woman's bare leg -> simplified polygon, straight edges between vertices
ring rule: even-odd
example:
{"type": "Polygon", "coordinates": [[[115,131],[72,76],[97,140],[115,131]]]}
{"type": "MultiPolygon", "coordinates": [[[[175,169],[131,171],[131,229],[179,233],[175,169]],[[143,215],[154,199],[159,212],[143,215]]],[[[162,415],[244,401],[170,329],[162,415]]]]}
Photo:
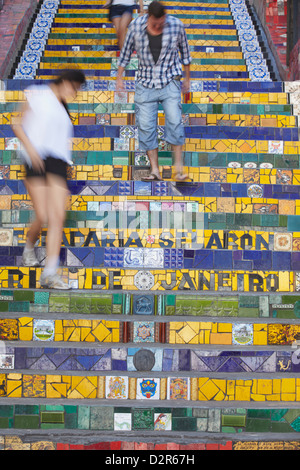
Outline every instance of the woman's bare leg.
{"type": "Polygon", "coordinates": [[[121,17],[116,17],[112,19],[112,22],[116,31],[116,35],[119,48],[121,49],[120,44],[120,25],[121,17]]]}
{"type": "Polygon", "coordinates": [[[127,32],[128,25],[129,25],[132,19],[132,15],[129,13],[124,13],[121,18],[120,20],[119,29],[119,46],[120,50],[122,50],[125,40],[127,32]]]}
{"type": "Polygon", "coordinates": [[[65,181],[62,177],[48,172],[46,181],[47,183],[47,205],[48,227],[46,246],[47,258],[44,273],[46,275],[55,274],[59,264],[59,257],[61,246],[63,226],[65,218],[66,207],[66,203],[69,192],[65,181]]]}
{"type": "Polygon", "coordinates": [[[42,225],[46,223],[47,219],[47,202],[46,204],[47,197],[46,184],[44,178],[33,177],[29,178],[25,181],[26,188],[31,199],[35,213],[36,218],[31,225],[29,230],[27,234],[27,238],[28,244],[34,246],[40,235],[42,225]]]}

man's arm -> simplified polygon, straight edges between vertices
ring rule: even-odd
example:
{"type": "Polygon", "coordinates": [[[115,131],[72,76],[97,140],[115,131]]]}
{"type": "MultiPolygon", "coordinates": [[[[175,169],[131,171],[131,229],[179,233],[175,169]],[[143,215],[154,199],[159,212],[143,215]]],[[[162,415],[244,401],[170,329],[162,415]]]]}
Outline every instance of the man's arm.
{"type": "Polygon", "coordinates": [[[182,89],[183,94],[185,94],[189,92],[190,88],[190,66],[192,59],[190,53],[189,46],[185,29],[183,23],[180,30],[178,45],[181,56],[181,58],[184,68],[184,77],[182,89]]]}
{"type": "Polygon", "coordinates": [[[182,85],[182,93],[185,94],[189,93],[190,89],[190,64],[186,65],[184,65],[184,77],[182,85]]]}
{"type": "Polygon", "coordinates": [[[116,85],[116,89],[120,91],[124,90],[124,87],[122,79],[124,71],[130,60],[131,55],[134,49],[134,38],[133,27],[131,27],[132,23],[131,24],[128,29],[128,30],[122,50],[120,54],[120,56],[118,64],[118,68],[116,85]]]}
{"type": "Polygon", "coordinates": [[[139,7],[140,5],[139,15],[143,15],[144,13],[144,9],[143,0],[139,0],[139,7]]]}

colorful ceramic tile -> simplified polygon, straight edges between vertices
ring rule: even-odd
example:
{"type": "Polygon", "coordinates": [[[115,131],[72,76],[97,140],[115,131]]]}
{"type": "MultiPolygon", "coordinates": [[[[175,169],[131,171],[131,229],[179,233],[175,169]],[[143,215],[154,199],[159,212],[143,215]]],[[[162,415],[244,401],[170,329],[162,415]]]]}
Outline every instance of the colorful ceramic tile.
{"type": "Polygon", "coordinates": [[[142,378],[138,378],[137,381],[137,388],[136,397],[137,399],[158,400],[160,399],[160,379],[156,378],[152,378],[146,379],[142,378]]]}
{"type": "Polygon", "coordinates": [[[180,378],[168,377],[167,399],[176,400],[189,400],[190,398],[190,379],[181,377],[180,378]]]}
{"type": "Polygon", "coordinates": [[[128,377],[126,376],[107,376],[105,379],[105,397],[108,399],[127,399],[128,397],[128,377]]]}

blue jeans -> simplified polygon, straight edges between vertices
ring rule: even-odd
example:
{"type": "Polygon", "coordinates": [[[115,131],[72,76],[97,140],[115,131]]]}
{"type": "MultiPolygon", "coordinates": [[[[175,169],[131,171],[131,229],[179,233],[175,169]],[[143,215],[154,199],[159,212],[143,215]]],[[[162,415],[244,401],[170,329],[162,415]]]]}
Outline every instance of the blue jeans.
{"type": "Polygon", "coordinates": [[[139,149],[143,151],[158,149],[157,126],[158,104],[162,105],[165,115],[165,133],[164,140],[172,145],[183,145],[185,140],[184,135],[184,128],[182,122],[181,90],[180,81],[176,80],[172,80],[168,85],[161,89],[149,88],[144,87],[141,83],[136,83],[135,96],[135,104],[136,124],[138,128],[139,144],[139,149]]]}

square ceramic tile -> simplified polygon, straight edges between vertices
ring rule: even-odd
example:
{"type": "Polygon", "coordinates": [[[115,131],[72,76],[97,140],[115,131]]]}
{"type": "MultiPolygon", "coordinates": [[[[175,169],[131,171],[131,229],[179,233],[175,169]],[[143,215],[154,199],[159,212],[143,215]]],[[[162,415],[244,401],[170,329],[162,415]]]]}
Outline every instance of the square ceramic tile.
{"type": "Polygon", "coordinates": [[[40,341],[51,341],[54,339],[55,327],[55,322],[54,320],[50,320],[34,319],[33,324],[33,340],[40,341]]]}
{"type": "Polygon", "coordinates": [[[159,248],[145,248],[144,251],[144,259],[143,266],[149,268],[163,268],[164,266],[164,250],[159,248]]]}
{"type": "Polygon", "coordinates": [[[144,321],[146,322],[134,322],[133,329],[133,342],[136,343],[150,343],[148,342],[154,343],[155,341],[155,324],[154,322],[150,322],[144,321]]]}
{"type": "Polygon", "coordinates": [[[107,376],[105,379],[105,393],[106,399],[127,399],[128,397],[128,377],[124,376],[107,376]]]}
{"type": "Polygon", "coordinates": [[[0,232],[0,246],[12,246],[13,244],[13,230],[11,229],[2,229],[1,227],[0,232]]]}
{"type": "Polygon", "coordinates": [[[283,154],[284,148],[284,142],[282,141],[269,141],[268,144],[268,153],[273,154],[283,154]]]}
{"type": "Polygon", "coordinates": [[[275,233],[274,236],[274,250],[279,251],[291,251],[292,249],[293,235],[292,233],[275,233]]]}
{"type": "Polygon", "coordinates": [[[133,302],[132,311],[133,315],[154,315],[155,311],[155,303],[154,301],[155,299],[153,295],[133,295],[133,302]]]}
{"type": "Polygon", "coordinates": [[[146,379],[142,378],[138,378],[137,381],[136,399],[151,400],[149,399],[155,400],[159,400],[160,396],[160,379],[158,378],[150,378],[146,379]]]}
{"type": "Polygon", "coordinates": [[[238,323],[234,323],[232,327],[232,342],[233,344],[244,345],[252,345],[253,343],[253,326],[254,325],[245,323],[246,324],[238,323]]]}
{"type": "Polygon", "coordinates": [[[0,354],[0,369],[14,369],[14,355],[12,354],[0,354]]]}
{"type": "Polygon", "coordinates": [[[171,431],[172,429],[172,414],[170,413],[155,413],[154,416],[154,430],[157,431],[171,431]]]}
{"type": "Polygon", "coordinates": [[[124,266],[127,267],[143,267],[143,248],[125,248],[124,251],[124,266]]]}
{"type": "Polygon", "coordinates": [[[190,398],[190,380],[189,378],[177,377],[171,378],[173,377],[168,377],[167,398],[169,400],[179,400],[177,399],[189,400],[190,398]]]}
{"type": "Polygon", "coordinates": [[[114,431],[131,431],[132,427],[132,414],[130,413],[114,413],[114,431]]]}

